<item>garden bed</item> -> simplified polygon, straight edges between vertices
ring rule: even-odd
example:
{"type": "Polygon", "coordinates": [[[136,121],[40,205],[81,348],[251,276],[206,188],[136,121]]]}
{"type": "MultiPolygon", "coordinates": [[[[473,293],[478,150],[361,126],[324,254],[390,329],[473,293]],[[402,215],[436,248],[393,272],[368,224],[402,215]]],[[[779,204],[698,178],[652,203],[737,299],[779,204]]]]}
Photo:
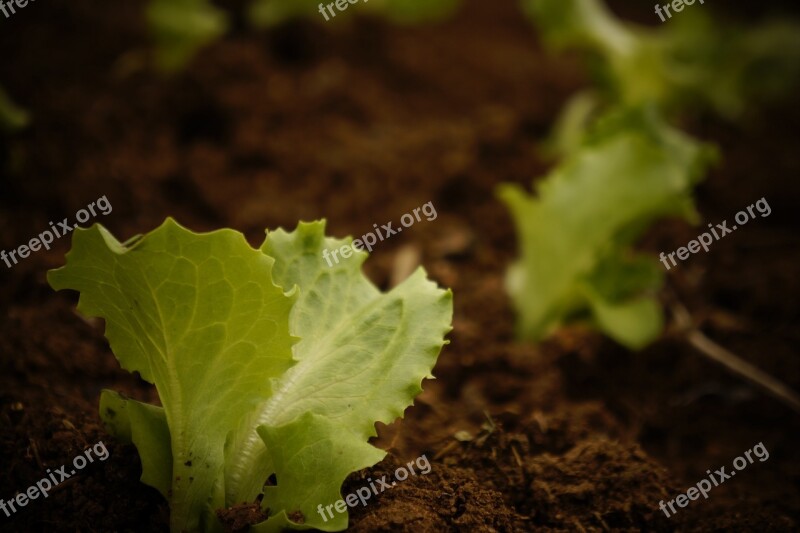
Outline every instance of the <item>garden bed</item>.
{"type": "MultiPolygon", "coordinates": [[[[437,220],[419,223],[375,247],[365,269],[378,286],[388,288],[406,258],[418,256],[433,279],[454,292],[454,328],[423,393],[401,422],[380,427],[376,444],[393,452],[382,464],[349,478],[344,494],[424,452],[431,461],[432,473],[413,477],[350,513],[354,531],[711,530],[796,531],[800,525],[800,416],[700,355],[670,330],[652,347],[634,354],[587,330],[568,328],[540,345],[518,343],[513,336],[514,316],[502,285],[505,269],[517,252],[512,222],[493,192],[500,182],[529,183],[548,169],[537,148],[568,96],[586,82],[576,59],[544,53],[532,28],[511,2],[469,2],[455,18],[432,26],[405,28],[359,18],[350,26],[319,21],[295,22],[268,33],[237,32],[203,51],[185,72],[161,78],[145,67],[146,41],[138,2],[93,3],[77,0],[33,4],[5,23],[1,49],[15,53],[0,66],[0,81],[33,116],[31,128],[2,142],[2,244],[9,250],[104,194],[114,209],[99,221],[122,239],[148,231],[171,215],[194,231],[234,227],[258,245],[266,227],[293,229],[298,220],[327,219],[329,234],[358,236],[429,201],[437,207],[437,220]],[[769,451],[769,460],[754,465],[669,519],[657,507],[761,441],[769,451]]],[[[156,491],[140,483],[137,451],[105,434],[97,412],[100,390],[110,388],[148,402],[158,402],[152,387],[120,369],[103,336],[102,322],[84,320],[75,312],[76,294],[51,291],[45,271],[63,264],[69,238],[0,271],[4,318],[0,335],[0,498],[9,499],[101,439],[109,447],[109,460],[93,465],[0,523],[2,531],[160,531],[168,528],[168,506],[156,491]]],[[[719,144],[723,160],[697,192],[703,220],[716,223],[764,196],[773,211],[668,272],[668,286],[708,335],[761,368],[800,389],[800,300],[800,237],[798,233],[800,112],[790,105],[754,112],[737,126],[698,116],[686,121],[693,134],[719,144]]],[[[699,230],[670,220],[650,231],[640,247],[653,255],[685,245],[699,230]]]]}

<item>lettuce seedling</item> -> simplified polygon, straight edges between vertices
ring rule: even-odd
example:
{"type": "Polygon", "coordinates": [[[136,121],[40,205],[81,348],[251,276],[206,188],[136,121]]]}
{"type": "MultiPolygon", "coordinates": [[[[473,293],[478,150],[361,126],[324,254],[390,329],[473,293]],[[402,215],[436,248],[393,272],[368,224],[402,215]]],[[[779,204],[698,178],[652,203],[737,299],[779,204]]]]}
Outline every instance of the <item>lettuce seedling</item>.
{"type": "MultiPolygon", "coordinates": [[[[699,8],[683,14],[658,31],[627,24],[614,17],[600,0],[522,0],[523,6],[538,23],[545,40],[557,47],[576,46],[590,51],[600,87],[576,94],[562,113],[546,150],[564,159],[538,186],[538,197],[529,197],[519,186],[504,186],[499,193],[510,207],[517,227],[522,258],[508,271],[507,286],[518,313],[518,331],[524,336],[539,340],[564,322],[585,319],[628,348],[639,349],[650,343],[662,331],[662,311],[654,296],[662,284],[662,272],[653,259],[632,255],[631,244],[657,218],[674,214],[696,219],[690,191],[716,156],[713,150],[667,126],[660,116],[693,104],[703,104],[730,118],[740,114],[751,97],[766,98],[781,96],[800,79],[800,33],[795,23],[778,22],[744,30],[715,27],[699,8]]],[[[687,311],[675,304],[678,328],[685,333],[687,341],[705,355],[757,385],[796,410],[800,410],[800,394],[709,339],[692,324],[687,311]]]]}
{"type": "Polygon", "coordinates": [[[586,320],[620,343],[633,349],[641,348],[654,339],[662,329],[662,312],[655,295],[662,282],[662,270],[656,261],[632,253],[631,246],[653,221],[665,216],[682,216],[690,220],[697,218],[692,199],[692,189],[714,157],[712,150],[667,125],[652,106],[628,110],[617,110],[598,120],[580,146],[570,154],[547,176],[537,183],[535,196],[530,196],[518,185],[503,185],[499,190],[500,197],[510,208],[517,231],[521,258],[508,270],[507,287],[517,311],[519,335],[539,341],[565,322],[586,320]]]}
{"type": "Polygon", "coordinates": [[[728,118],[735,118],[744,111],[748,102],[786,94],[800,81],[800,24],[788,21],[777,21],[742,27],[714,22],[710,6],[686,10],[655,28],[624,22],[612,14],[601,0],[522,0],[523,9],[537,24],[546,42],[556,48],[579,48],[590,53],[594,72],[610,102],[624,105],[657,104],[666,110],[694,105],[705,106],[728,118]]]}
{"type": "MultiPolygon", "coordinates": [[[[146,8],[146,20],[155,45],[156,64],[164,71],[171,72],[184,67],[199,49],[217,39],[227,31],[229,23],[226,13],[216,7],[208,0],[150,0],[146,8]]],[[[438,20],[450,15],[461,5],[461,0],[373,0],[358,3],[362,13],[371,13],[398,24],[412,24],[438,20]]],[[[274,27],[298,17],[320,18],[319,0],[252,0],[246,7],[248,21],[257,28],[274,27]]]]}
{"type": "Polygon", "coordinates": [[[155,385],[163,407],[148,405],[105,390],[101,398],[101,415],[112,434],[137,446],[142,462],[142,481],[158,489],[170,502],[172,531],[219,531],[215,510],[245,502],[261,501],[269,519],[253,528],[257,532],[275,532],[284,528],[338,531],[347,527],[347,515],[337,513],[325,523],[316,510],[317,504],[339,500],[342,481],[352,472],[373,465],[386,454],[368,443],[378,421],[389,423],[403,415],[433,367],[452,321],[452,295],[429,282],[422,268],[393,290],[383,294],[360,271],[367,254],[361,250],[348,260],[330,267],[321,259],[322,250],[350,245],[352,241],[324,237],[324,222],[301,223],[294,232],[270,231],[260,250],[251,249],[241,234],[227,229],[204,234],[193,233],[170,220],[143,237],[122,245],[101,225],[76,230],[66,266],[48,273],[52,288],[79,290],[79,312],[106,319],[106,337],[123,367],[155,385]]]}
{"type": "Polygon", "coordinates": [[[215,40],[225,33],[229,24],[226,15],[207,0],[151,0],[146,8],[146,17],[149,29],[155,44],[156,64],[163,70],[168,72],[180,69],[190,60],[199,49],[215,40]]]}

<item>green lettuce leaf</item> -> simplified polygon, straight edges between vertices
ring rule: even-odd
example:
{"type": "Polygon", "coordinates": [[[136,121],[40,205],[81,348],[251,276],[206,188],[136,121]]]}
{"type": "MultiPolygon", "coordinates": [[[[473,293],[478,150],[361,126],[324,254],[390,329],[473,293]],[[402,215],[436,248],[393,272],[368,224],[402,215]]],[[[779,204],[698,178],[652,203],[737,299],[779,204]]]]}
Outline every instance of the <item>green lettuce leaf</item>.
{"type": "Polygon", "coordinates": [[[302,468],[283,465],[276,461],[275,453],[289,458],[288,450],[275,450],[283,441],[273,437],[273,445],[263,446],[246,430],[238,432],[239,439],[230,442],[227,487],[229,501],[251,501],[261,488],[251,482],[283,467],[284,477],[277,473],[277,485],[269,489],[263,505],[275,510],[270,497],[289,502],[295,498],[285,495],[315,485],[328,496],[323,500],[310,499],[288,511],[301,511],[306,525],[329,531],[342,530],[347,524],[346,513],[324,521],[315,509],[319,503],[331,503],[339,498],[338,491],[347,474],[353,470],[335,469],[341,449],[361,450],[353,458],[360,469],[376,463],[384,456],[383,452],[359,444],[375,435],[375,421],[389,423],[403,415],[404,410],[421,390],[421,379],[432,377],[430,372],[442,347],[452,319],[452,294],[436,288],[421,268],[389,293],[383,294],[360,271],[367,254],[361,250],[348,259],[329,267],[322,257],[323,250],[349,246],[353,240],[324,238],[324,222],[300,224],[294,233],[278,230],[268,234],[261,251],[275,259],[274,280],[285,288],[297,286],[300,294],[291,314],[292,333],[301,339],[294,348],[297,364],[274,386],[275,394],[249,416],[244,425],[251,427],[260,426],[261,436],[277,435],[281,428],[306,413],[318,415],[308,420],[317,422],[297,428],[308,433],[296,438],[329,441],[331,446],[302,448],[293,458],[302,468]],[[321,470],[311,466],[318,463],[332,465],[321,470]],[[259,472],[258,476],[246,476],[251,472],[259,472]]]}
{"type": "Polygon", "coordinates": [[[328,505],[342,498],[340,488],[343,481],[350,473],[375,464],[385,457],[384,452],[370,445],[363,437],[348,431],[343,431],[341,422],[333,418],[310,413],[306,413],[298,419],[288,424],[276,427],[263,425],[259,427],[258,432],[270,453],[279,485],[265,487],[265,507],[282,510],[266,521],[253,527],[253,533],[277,533],[285,528],[298,529],[317,529],[325,531],[339,531],[347,528],[348,522],[348,513],[334,513],[334,517],[325,519],[317,511],[317,507],[328,505]],[[303,517],[302,524],[296,521],[298,515],[303,517]]]}
{"type": "Polygon", "coordinates": [[[206,234],[194,234],[169,219],[160,228],[126,246],[119,243],[101,226],[76,231],[66,267],[48,273],[52,287],[81,290],[79,311],[106,319],[106,335],[122,366],[155,384],[164,408],[143,404],[106,390],[101,397],[101,414],[111,434],[136,445],[142,459],[142,481],[155,487],[170,500],[172,531],[220,530],[214,510],[261,498],[271,517],[255,531],[277,531],[282,528],[340,530],[347,526],[346,513],[324,522],[315,507],[338,500],[341,484],[349,473],[378,462],[385,453],[368,444],[376,421],[391,422],[410,404],[433,367],[452,318],[452,295],[435,287],[420,270],[388,294],[381,293],[359,271],[366,254],[358,251],[352,258],[330,268],[321,256],[323,248],[338,248],[352,241],[324,238],[324,222],[301,224],[292,234],[280,230],[269,233],[261,251],[252,250],[241,235],[228,229],[206,234]],[[264,487],[273,473],[278,483],[264,487]]]}
{"type": "Polygon", "coordinates": [[[570,152],[581,146],[591,125],[596,118],[602,104],[601,100],[595,92],[590,90],[585,90],[578,93],[569,99],[560,113],[549,137],[541,145],[542,155],[553,160],[570,152]]]}
{"type": "Polygon", "coordinates": [[[155,488],[168,500],[172,482],[172,468],[173,458],[170,446],[171,438],[164,409],[127,398],[120,394],[109,390],[104,390],[101,395],[100,406],[101,416],[109,432],[125,443],[134,444],[139,451],[142,464],[142,482],[155,488]]]}
{"type": "MultiPolygon", "coordinates": [[[[55,290],[70,288],[81,292],[78,308],[82,314],[106,319],[106,336],[121,365],[156,386],[163,407],[171,439],[172,466],[170,491],[171,525],[172,531],[197,530],[210,527],[200,522],[208,509],[222,507],[220,480],[224,469],[224,440],[259,399],[270,396],[270,378],[280,376],[293,364],[288,321],[293,298],[273,283],[270,272],[274,260],[251,248],[240,233],[228,230],[199,235],[188,231],[170,219],[127,249],[99,224],[85,230],[76,228],[66,266],[49,273],[48,280],[55,290]]],[[[130,418],[131,432],[147,431],[130,418]]],[[[145,467],[150,458],[141,447],[145,467]]],[[[159,475],[148,470],[144,476],[159,475]]]]}
{"type": "Polygon", "coordinates": [[[500,198],[509,206],[517,229],[521,258],[508,270],[507,287],[518,313],[518,332],[525,338],[540,340],[566,322],[585,319],[619,342],[634,349],[643,347],[660,333],[663,317],[654,296],[662,281],[656,262],[635,255],[630,247],[654,220],[668,216],[681,216],[691,220],[697,218],[690,193],[714,157],[714,151],[666,125],[652,107],[613,112],[599,120],[580,146],[547,176],[537,183],[537,195],[531,196],[517,185],[503,185],[499,191],[500,198]]]}

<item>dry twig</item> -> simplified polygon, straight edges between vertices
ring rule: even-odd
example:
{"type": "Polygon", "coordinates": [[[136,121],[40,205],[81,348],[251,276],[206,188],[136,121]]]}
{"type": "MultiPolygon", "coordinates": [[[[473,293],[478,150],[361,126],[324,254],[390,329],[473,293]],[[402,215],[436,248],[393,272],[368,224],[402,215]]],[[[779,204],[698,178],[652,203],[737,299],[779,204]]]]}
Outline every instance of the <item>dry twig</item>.
{"type": "Polygon", "coordinates": [[[800,414],[800,395],[784,383],[756,367],[710,339],[695,326],[687,309],[673,297],[672,309],[677,325],[684,334],[689,344],[706,356],[763,389],[777,399],[783,402],[800,414]]]}

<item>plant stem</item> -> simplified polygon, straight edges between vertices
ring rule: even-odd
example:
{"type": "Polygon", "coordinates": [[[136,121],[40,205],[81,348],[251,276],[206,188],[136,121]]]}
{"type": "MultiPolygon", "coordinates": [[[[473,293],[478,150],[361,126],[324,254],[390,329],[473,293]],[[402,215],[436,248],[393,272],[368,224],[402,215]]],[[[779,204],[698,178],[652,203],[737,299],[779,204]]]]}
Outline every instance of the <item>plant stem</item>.
{"type": "Polygon", "coordinates": [[[749,363],[713,341],[696,329],[692,329],[687,332],[686,337],[689,343],[699,351],[708,357],[747,379],[753,383],[760,386],[773,396],[785,403],[800,414],[800,395],[784,383],[749,363]]]}
{"type": "Polygon", "coordinates": [[[704,355],[717,362],[756,385],[760,387],[777,399],[785,403],[795,411],[800,413],[800,395],[784,383],[746,361],[710,339],[693,324],[688,310],[679,302],[674,301],[672,306],[677,325],[684,332],[687,342],[704,355]]]}

